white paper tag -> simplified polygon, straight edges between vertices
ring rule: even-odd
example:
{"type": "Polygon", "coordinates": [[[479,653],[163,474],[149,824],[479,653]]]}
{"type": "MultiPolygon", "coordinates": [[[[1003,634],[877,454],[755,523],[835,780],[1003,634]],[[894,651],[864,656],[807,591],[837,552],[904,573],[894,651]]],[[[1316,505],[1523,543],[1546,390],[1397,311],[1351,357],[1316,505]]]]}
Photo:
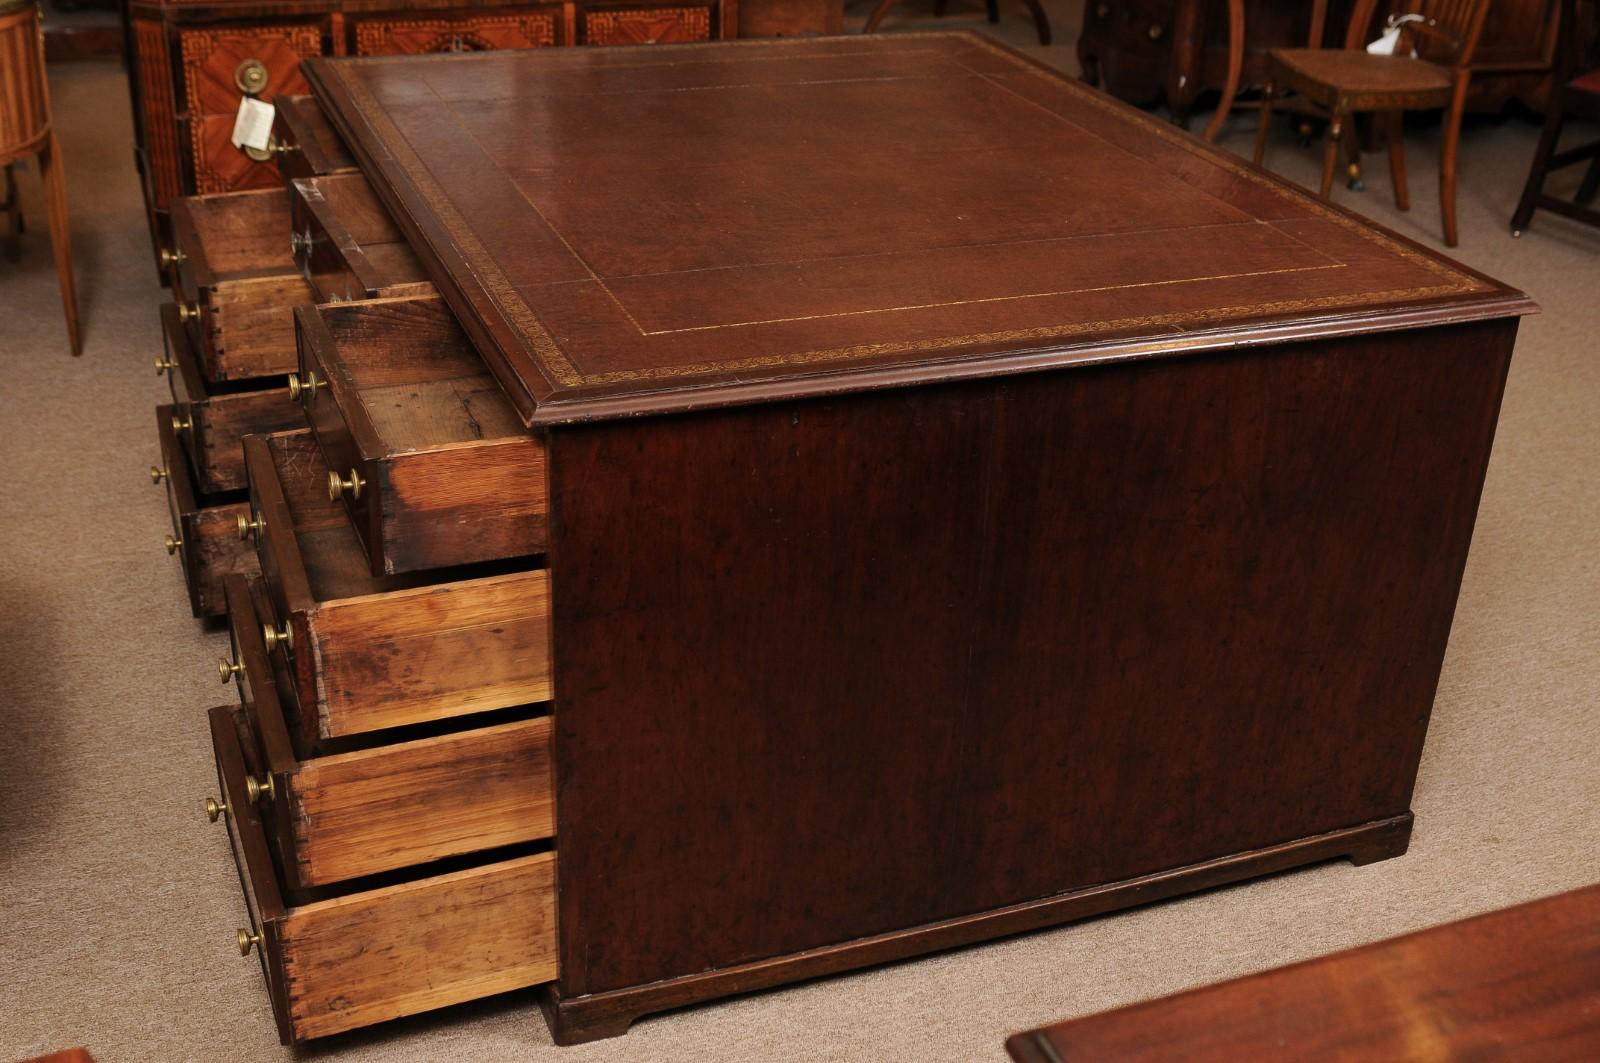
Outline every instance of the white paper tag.
{"type": "Polygon", "coordinates": [[[275,115],[275,106],[245,95],[241,100],[231,136],[233,145],[238,148],[251,148],[259,151],[268,149],[275,115]]]}
{"type": "MultiPolygon", "coordinates": [[[[1417,14],[1408,14],[1397,18],[1391,17],[1389,24],[1379,39],[1369,44],[1366,49],[1368,53],[1376,55],[1393,55],[1397,52],[1401,30],[1405,23],[1413,21],[1425,21],[1424,16],[1417,14]]],[[[1415,57],[1415,49],[1411,54],[1415,57]]]]}

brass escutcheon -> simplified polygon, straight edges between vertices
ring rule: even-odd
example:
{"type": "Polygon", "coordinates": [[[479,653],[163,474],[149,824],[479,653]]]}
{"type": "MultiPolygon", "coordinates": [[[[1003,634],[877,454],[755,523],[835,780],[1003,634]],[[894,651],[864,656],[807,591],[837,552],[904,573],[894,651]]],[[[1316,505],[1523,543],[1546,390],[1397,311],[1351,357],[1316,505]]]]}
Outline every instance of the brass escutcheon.
{"type": "Polygon", "coordinates": [[[254,96],[263,91],[267,86],[270,74],[267,67],[259,59],[249,58],[240,63],[234,73],[234,81],[239,90],[247,95],[254,96]]]}

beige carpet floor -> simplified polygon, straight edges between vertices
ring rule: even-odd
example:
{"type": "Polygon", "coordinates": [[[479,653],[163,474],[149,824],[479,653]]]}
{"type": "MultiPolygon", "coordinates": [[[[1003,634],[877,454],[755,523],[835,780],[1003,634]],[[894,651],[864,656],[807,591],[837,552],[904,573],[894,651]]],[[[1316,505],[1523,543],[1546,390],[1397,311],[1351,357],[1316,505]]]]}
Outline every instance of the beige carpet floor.
{"type": "MultiPolygon", "coordinates": [[[[353,1060],[999,1060],[1007,1033],[1309,957],[1600,880],[1600,233],[1545,215],[1521,241],[1506,230],[1537,130],[1518,119],[1472,123],[1464,143],[1461,259],[1527,289],[1545,308],[1522,331],[1414,801],[1417,827],[1409,855],[1358,870],[1342,862],[1012,940],[644,1020],[625,1039],[555,1050],[529,994],[517,994],[337,1039],[306,1055],[353,1060]]],[[[156,454],[151,408],[165,393],[150,364],[159,349],[156,286],[132,163],[128,102],[117,64],[88,62],[51,70],[67,165],[87,343],[82,360],[68,357],[34,171],[22,174],[33,229],[14,258],[0,254],[0,989],[0,1061],[84,1043],[102,1060],[282,1060],[256,961],[238,958],[231,939],[244,914],[223,831],[206,823],[199,803],[215,786],[202,710],[229,697],[213,670],[226,639],[189,618],[176,563],[162,552],[166,507],[145,473],[156,454]]],[[[1438,242],[1432,166],[1438,131],[1421,125],[1410,134],[1415,210],[1396,215],[1381,167],[1364,193],[1337,196],[1408,236],[1438,242]]],[[[1298,181],[1312,178],[1316,160],[1281,130],[1269,162],[1298,181]]],[[[1075,72],[1067,3],[1055,4],[1064,39],[1046,54],[1075,72]]],[[[1001,36],[1026,42],[1030,23],[1008,3],[1001,36]]],[[[1248,151],[1253,120],[1240,115],[1223,144],[1248,151]]],[[[926,22],[926,0],[892,24],[926,22]]],[[[945,22],[974,27],[982,17],[959,10],[945,22]]]]}

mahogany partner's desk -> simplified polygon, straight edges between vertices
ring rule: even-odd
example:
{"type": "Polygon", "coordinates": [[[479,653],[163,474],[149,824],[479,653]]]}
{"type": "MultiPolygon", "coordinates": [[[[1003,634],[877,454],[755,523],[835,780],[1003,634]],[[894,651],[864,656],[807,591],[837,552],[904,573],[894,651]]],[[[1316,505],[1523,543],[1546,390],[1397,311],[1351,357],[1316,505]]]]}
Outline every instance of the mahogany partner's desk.
{"type": "MultiPolygon", "coordinates": [[[[1049,925],[1337,856],[1365,863],[1405,852],[1409,803],[1524,297],[975,35],[895,37],[307,62],[316,97],[538,446],[543,576],[524,580],[547,610],[554,800],[553,871],[530,872],[523,941],[549,959],[388,1006],[391,1013],[545,980],[554,1035],[563,1043],[618,1033],[640,1014],[1049,925]]],[[[318,1030],[316,1008],[353,1006],[336,968],[285,959],[272,932],[264,952],[290,1008],[316,975],[334,1004],[306,1003],[291,1029],[318,1030]]],[[[311,419],[351,509],[402,504],[378,465],[341,465],[311,419]]],[[[388,555],[457,557],[473,527],[459,506],[388,555]]],[[[287,437],[272,446],[283,469],[310,444],[287,437]]],[[[361,328],[362,358],[381,360],[382,331],[361,328]]],[[[388,303],[369,317],[431,322],[388,303]]],[[[478,966],[530,958],[486,947],[478,966]]]]}

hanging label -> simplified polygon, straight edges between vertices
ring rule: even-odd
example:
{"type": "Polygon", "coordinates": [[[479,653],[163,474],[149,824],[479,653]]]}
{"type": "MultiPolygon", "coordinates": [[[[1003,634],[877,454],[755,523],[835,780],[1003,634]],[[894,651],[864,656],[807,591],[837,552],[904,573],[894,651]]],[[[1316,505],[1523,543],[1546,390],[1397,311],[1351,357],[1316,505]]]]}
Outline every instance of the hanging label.
{"type": "Polygon", "coordinates": [[[275,115],[275,106],[250,96],[240,98],[240,104],[234,125],[231,139],[234,146],[243,149],[247,148],[262,151],[268,149],[275,115]]]}

